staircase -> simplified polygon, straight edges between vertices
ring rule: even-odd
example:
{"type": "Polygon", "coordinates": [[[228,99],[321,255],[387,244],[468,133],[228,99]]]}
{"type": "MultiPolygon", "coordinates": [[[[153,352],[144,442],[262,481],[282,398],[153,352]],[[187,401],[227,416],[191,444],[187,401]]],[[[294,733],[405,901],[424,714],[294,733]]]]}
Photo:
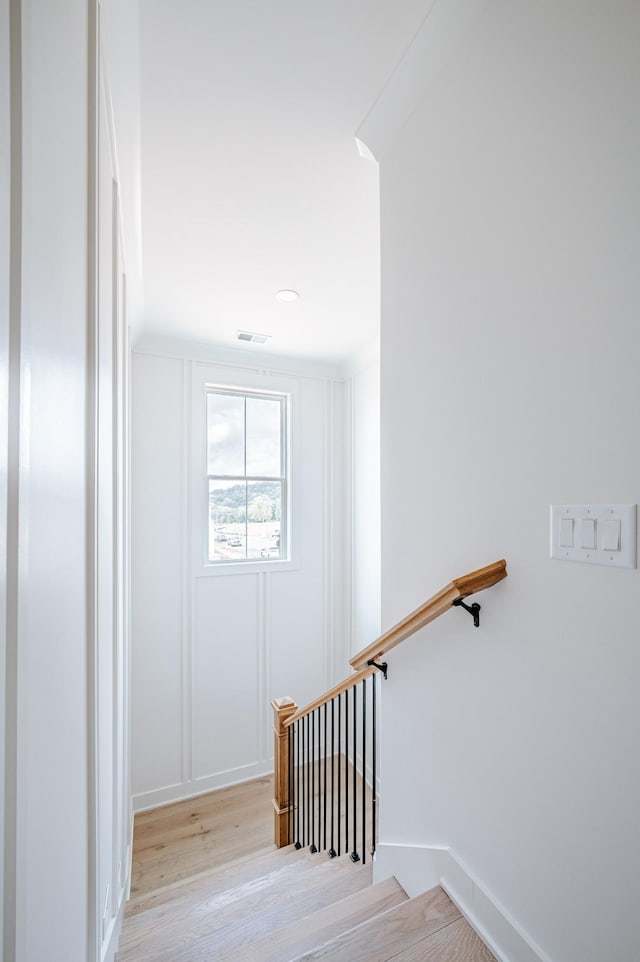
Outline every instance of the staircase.
{"type": "Polygon", "coordinates": [[[327,960],[334,962],[407,962],[427,959],[436,962],[496,962],[491,954],[439,887],[411,900],[393,877],[372,886],[372,867],[353,864],[347,855],[334,860],[289,846],[273,852],[239,859],[210,872],[201,873],[134,898],[129,902],[117,962],[280,962],[327,960]]]}
{"type": "Polygon", "coordinates": [[[500,561],[453,581],[351,660],[355,673],[300,710],[290,698],[274,699],[274,805],[259,801],[267,782],[258,780],[135,817],[132,896],[128,904],[116,962],[315,962],[497,962],[440,887],[410,899],[394,877],[373,885],[370,853],[376,850],[377,816],[376,677],[387,676],[386,653],[440,615],[456,606],[465,608],[479,625],[479,604],[467,605],[462,599],[505,578],[506,562],[500,561]],[[276,849],[264,850],[266,822],[272,820],[276,849]],[[370,760],[371,788],[363,776],[370,760]],[[369,687],[371,712],[366,711],[369,687]]]}

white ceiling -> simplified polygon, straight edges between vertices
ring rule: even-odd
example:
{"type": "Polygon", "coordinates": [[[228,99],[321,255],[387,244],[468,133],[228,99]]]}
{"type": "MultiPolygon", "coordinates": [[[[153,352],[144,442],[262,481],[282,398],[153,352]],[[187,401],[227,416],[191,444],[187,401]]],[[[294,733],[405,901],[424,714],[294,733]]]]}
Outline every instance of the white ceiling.
{"type": "Polygon", "coordinates": [[[343,361],[377,337],[379,325],[379,229],[377,164],[359,157],[354,135],[421,23],[433,0],[202,0],[141,0],[142,75],[141,110],[142,262],[144,285],[144,332],[230,347],[332,361],[343,361]],[[272,336],[266,345],[242,345],[233,338],[238,328],[272,336]],[[274,296],[281,287],[300,291],[300,300],[293,304],[279,303],[274,296]]]}

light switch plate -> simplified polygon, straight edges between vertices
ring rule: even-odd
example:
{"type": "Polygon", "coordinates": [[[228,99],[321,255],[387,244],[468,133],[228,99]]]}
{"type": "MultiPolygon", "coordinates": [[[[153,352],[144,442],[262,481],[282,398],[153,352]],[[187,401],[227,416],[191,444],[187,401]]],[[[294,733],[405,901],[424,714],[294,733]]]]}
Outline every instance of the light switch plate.
{"type": "MultiPolygon", "coordinates": [[[[636,505],[561,504],[550,506],[550,537],[551,557],[558,560],[573,561],[617,567],[636,568],[636,505]],[[595,548],[585,548],[580,546],[580,538],[576,539],[573,546],[561,545],[562,540],[567,540],[563,535],[568,529],[567,521],[573,521],[573,531],[581,532],[583,528],[582,522],[593,522],[595,526],[595,548]],[[605,522],[618,521],[620,525],[619,550],[604,549],[603,544],[606,535],[610,533],[612,526],[605,522]]],[[[590,524],[583,527],[590,530],[590,524]]]]}

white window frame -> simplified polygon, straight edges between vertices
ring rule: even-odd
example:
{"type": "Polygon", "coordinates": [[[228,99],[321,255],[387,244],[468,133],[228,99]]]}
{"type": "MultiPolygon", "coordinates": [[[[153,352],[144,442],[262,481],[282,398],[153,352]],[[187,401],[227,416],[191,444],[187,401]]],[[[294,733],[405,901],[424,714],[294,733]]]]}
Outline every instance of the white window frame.
{"type": "Polygon", "coordinates": [[[192,366],[192,417],[190,445],[191,488],[192,492],[191,523],[193,534],[192,570],[197,577],[273,572],[298,569],[298,541],[291,520],[295,504],[295,479],[297,468],[293,449],[297,432],[297,386],[294,378],[265,371],[234,370],[226,366],[194,362],[192,366]],[[207,458],[207,426],[206,395],[208,390],[217,390],[232,394],[269,397],[284,396],[287,411],[285,433],[280,439],[286,453],[284,462],[286,491],[281,512],[280,558],[254,558],[208,561],[209,480],[207,458]]]}
{"type": "MultiPolygon", "coordinates": [[[[279,555],[277,559],[266,558],[210,559],[210,537],[207,538],[207,554],[206,563],[216,565],[258,563],[268,563],[281,558],[288,561],[288,480],[287,476],[288,454],[288,439],[287,428],[289,399],[286,394],[278,392],[270,392],[233,388],[217,384],[206,384],[204,390],[206,410],[208,397],[212,394],[244,399],[244,446],[243,450],[245,470],[243,474],[229,475],[206,473],[206,479],[208,504],[207,521],[209,520],[210,500],[209,482],[214,481],[232,481],[244,483],[248,498],[248,482],[275,482],[280,485],[281,511],[279,526],[279,555]],[[280,444],[280,472],[277,476],[255,475],[247,473],[247,466],[246,403],[248,399],[278,401],[280,406],[279,440],[280,444]]],[[[249,523],[248,504],[245,501],[245,530],[249,523]]],[[[205,452],[206,465],[208,473],[208,452],[205,452]]],[[[245,550],[248,545],[248,535],[245,535],[245,550]]]]}

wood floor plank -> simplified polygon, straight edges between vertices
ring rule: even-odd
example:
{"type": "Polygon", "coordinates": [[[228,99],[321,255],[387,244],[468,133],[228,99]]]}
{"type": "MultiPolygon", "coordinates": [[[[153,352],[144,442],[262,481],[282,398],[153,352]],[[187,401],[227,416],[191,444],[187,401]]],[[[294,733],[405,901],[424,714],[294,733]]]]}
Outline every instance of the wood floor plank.
{"type": "Polygon", "coordinates": [[[132,876],[132,895],[136,896],[150,892],[179,880],[214,868],[256,852],[273,850],[272,778],[261,778],[137,815],[135,819],[132,876]]]}
{"type": "Polygon", "coordinates": [[[298,957],[299,962],[317,962],[324,959],[333,962],[385,962],[403,950],[461,917],[459,911],[446,895],[441,888],[437,887],[386,912],[369,922],[354,928],[321,947],[298,957]]]}
{"type": "Polygon", "coordinates": [[[461,918],[429,937],[416,943],[410,947],[392,957],[393,962],[496,962],[495,957],[481,940],[465,919],[461,918]]]}

